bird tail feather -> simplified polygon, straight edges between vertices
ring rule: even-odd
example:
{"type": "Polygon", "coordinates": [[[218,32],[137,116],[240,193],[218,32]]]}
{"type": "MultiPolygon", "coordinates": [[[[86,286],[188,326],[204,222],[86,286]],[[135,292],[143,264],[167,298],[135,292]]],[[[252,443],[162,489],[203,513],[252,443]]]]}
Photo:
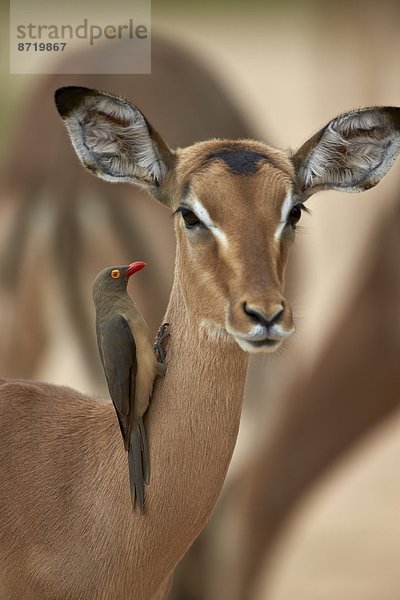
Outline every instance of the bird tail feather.
{"type": "Polygon", "coordinates": [[[141,442],[142,456],[143,469],[144,481],[147,486],[150,482],[150,466],[149,453],[147,439],[142,418],[138,420],[141,442]]]}
{"type": "Polygon", "coordinates": [[[130,437],[130,445],[128,453],[128,459],[130,480],[131,496],[133,505],[137,501],[140,510],[143,515],[144,509],[145,496],[144,485],[149,482],[149,459],[147,442],[143,423],[140,417],[132,426],[130,437]]]}

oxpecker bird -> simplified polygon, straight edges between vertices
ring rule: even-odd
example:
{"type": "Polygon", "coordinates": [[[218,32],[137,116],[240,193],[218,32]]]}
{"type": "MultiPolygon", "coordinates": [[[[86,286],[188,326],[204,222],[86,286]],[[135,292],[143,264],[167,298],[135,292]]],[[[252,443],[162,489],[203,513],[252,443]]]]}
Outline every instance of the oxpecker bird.
{"type": "Polygon", "coordinates": [[[93,296],[96,312],[96,327],[98,347],[107,382],[110,395],[116,411],[128,459],[131,494],[133,503],[137,500],[140,511],[144,513],[144,485],[149,483],[150,471],[148,447],[142,418],[148,407],[156,375],[164,373],[164,365],[157,361],[149,335],[147,326],[136,305],[127,292],[127,286],[130,276],[145,267],[146,263],[139,261],[120,267],[110,267],[103,270],[98,274],[93,285],[93,296]]]}

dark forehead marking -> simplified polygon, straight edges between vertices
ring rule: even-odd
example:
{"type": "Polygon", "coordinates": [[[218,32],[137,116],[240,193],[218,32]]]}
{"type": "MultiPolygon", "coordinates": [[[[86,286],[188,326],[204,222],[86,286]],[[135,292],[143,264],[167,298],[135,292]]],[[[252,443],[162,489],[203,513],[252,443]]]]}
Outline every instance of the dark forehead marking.
{"type": "Polygon", "coordinates": [[[244,148],[242,149],[225,149],[211,153],[206,156],[206,160],[209,161],[217,159],[222,159],[232,172],[236,174],[254,174],[258,169],[261,162],[268,162],[276,166],[267,155],[256,151],[244,148]]]}

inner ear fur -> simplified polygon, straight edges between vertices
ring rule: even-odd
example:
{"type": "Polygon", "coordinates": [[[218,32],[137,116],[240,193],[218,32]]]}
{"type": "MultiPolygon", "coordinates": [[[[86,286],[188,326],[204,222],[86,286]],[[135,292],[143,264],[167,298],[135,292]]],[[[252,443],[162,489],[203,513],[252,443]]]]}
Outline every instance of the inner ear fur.
{"type": "Polygon", "coordinates": [[[56,91],[55,100],[58,111],[63,119],[75,150],[82,163],[97,176],[110,182],[131,182],[143,187],[160,199],[162,186],[175,161],[175,155],[137,107],[124,99],[96,90],[80,87],[65,87],[56,91]]]}
{"type": "Polygon", "coordinates": [[[400,108],[392,107],[373,107],[353,111],[343,114],[330,121],[327,125],[306,142],[301,147],[292,157],[300,188],[306,198],[319,190],[332,189],[353,192],[363,191],[376,185],[388,171],[400,153],[400,108]]]}

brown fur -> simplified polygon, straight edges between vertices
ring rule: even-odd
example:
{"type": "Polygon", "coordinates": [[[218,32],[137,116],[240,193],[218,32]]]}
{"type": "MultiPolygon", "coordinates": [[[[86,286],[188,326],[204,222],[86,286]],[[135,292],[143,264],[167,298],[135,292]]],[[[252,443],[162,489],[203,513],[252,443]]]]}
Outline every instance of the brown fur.
{"type": "MultiPolygon", "coordinates": [[[[293,173],[289,158],[284,153],[253,141],[237,142],[272,158],[259,163],[252,175],[234,175],[223,160],[207,160],[208,155],[236,142],[212,140],[172,153],[164,143],[157,151],[158,137],[141,120],[132,131],[141,137],[142,151],[123,175],[144,186],[166,204],[175,209],[188,189],[194,191],[210,215],[227,235],[228,247],[219,242],[208,229],[186,230],[180,215],[176,215],[177,249],[174,283],[166,316],[171,331],[165,379],[156,382],[153,400],[146,415],[152,475],[146,501],[147,512],[143,517],[132,512],[125,472],[124,454],[111,402],[95,400],[74,391],[49,385],[17,382],[0,386],[3,431],[0,460],[1,478],[1,591],[8,600],[29,596],[30,600],[149,600],[162,599],[166,595],[175,566],[202,529],[216,502],[231,458],[238,430],[248,358],[227,330],[244,331],[252,319],[239,310],[244,300],[268,313],[281,301],[285,309],[279,321],[286,327],[291,323],[291,310],[282,296],[284,269],[293,229],[286,227],[279,240],[274,239],[283,200],[293,184],[293,173]],[[154,156],[164,164],[155,165],[154,156]]],[[[64,106],[63,111],[78,154],[95,165],[98,147],[85,145],[84,133],[64,106]]],[[[120,101],[106,94],[110,115],[120,106],[120,101]]],[[[113,174],[106,156],[102,175],[112,180],[113,174]]],[[[85,94],[81,95],[80,116],[85,113],[85,94]]],[[[132,105],[127,111],[131,119],[139,111],[132,105]]],[[[127,162],[114,155],[114,163],[121,167],[127,162]]],[[[113,148],[113,130],[106,132],[113,148]]]]}
{"type": "Polygon", "coordinates": [[[168,349],[169,365],[165,379],[159,382],[149,411],[146,426],[149,436],[152,476],[146,499],[146,515],[142,517],[132,511],[126,476],[126,460],[111,402],[94,399],[65,388],[26,382],[11,382],[1,386],[1,418],[7,431],[1,446],[1,504],[3,508],[0,543],[2,566],[0,578],[0,591],[9,600],[25,597],[28,588],[30,599],[148,599],[152,598],[203,527],[218,497],[235,443],[239,423],[247,361],[246,355],[234,343],[212,342],[200,334],[184,306],[178,284],[176,284],[167,316],[171,323],[171,341],[168,349]],[[15,578],[15,556],[19,562],[19,576],[15,578]],[[191,378],[181,379],[184,372],[191,372],[191,378]]]}
{"type": "MultiPolygon", "coordinates": [[[[31,600],[126,599],[146,600],[160,594],[175,566],[204,526],[218,497],[235,444],[239,424],[248,357],[231,338],[210,339],[200,325],[200,318],[214,318],[218,324],[222,313],[221,299],[235,291],[267,296],[282,274],[272,269],[268,253],[279,251],[268,244],[268,218],[279,220],[279,203],[290,183],[289,177],[266,162],[254,177],[227,174],[225,189],[220,182],[224,164],[215,160],[191,178],[191,184],[218,223],[227,228],[229,237],[239,238],[233,247],[235,263],[220,263],[215,243],[199,244],[197,265],[191,264],[183,226],[177,222],[178,245],[175,281],[166,320],[171,323],[171,337],[167,352],[168,367],[165,378],[158,381],[146,421],[149,440],[152,473],[146,499],[146,515],[142,517],[132,512],[126,475],[126,460],[111,402],[94,399],[65,388],[25,382],[7,383],[0,388],[2,420],[6,428],[6,438],[1,446],[1,504],[4,508],[2,527],[0,590],[10,600],[26,596],[29,587],[31,600]],[[246,215],[254,215],[256,226],[246,226],[246,215]],[[216,291],[203,282],[221,280],[216,291]],[[19,558],[19,577],[15,577],[15,556],[19,558]],[[209,177],[213,183],[214,195],[207,183],[209,177]],[[204,293],[198,297],[199,284],[204,293]],[[220,210],[215,212],[217,199],[220,210]]],[[[175,183],[183,187],[187,172],[182,171],[175,183]]]]}

